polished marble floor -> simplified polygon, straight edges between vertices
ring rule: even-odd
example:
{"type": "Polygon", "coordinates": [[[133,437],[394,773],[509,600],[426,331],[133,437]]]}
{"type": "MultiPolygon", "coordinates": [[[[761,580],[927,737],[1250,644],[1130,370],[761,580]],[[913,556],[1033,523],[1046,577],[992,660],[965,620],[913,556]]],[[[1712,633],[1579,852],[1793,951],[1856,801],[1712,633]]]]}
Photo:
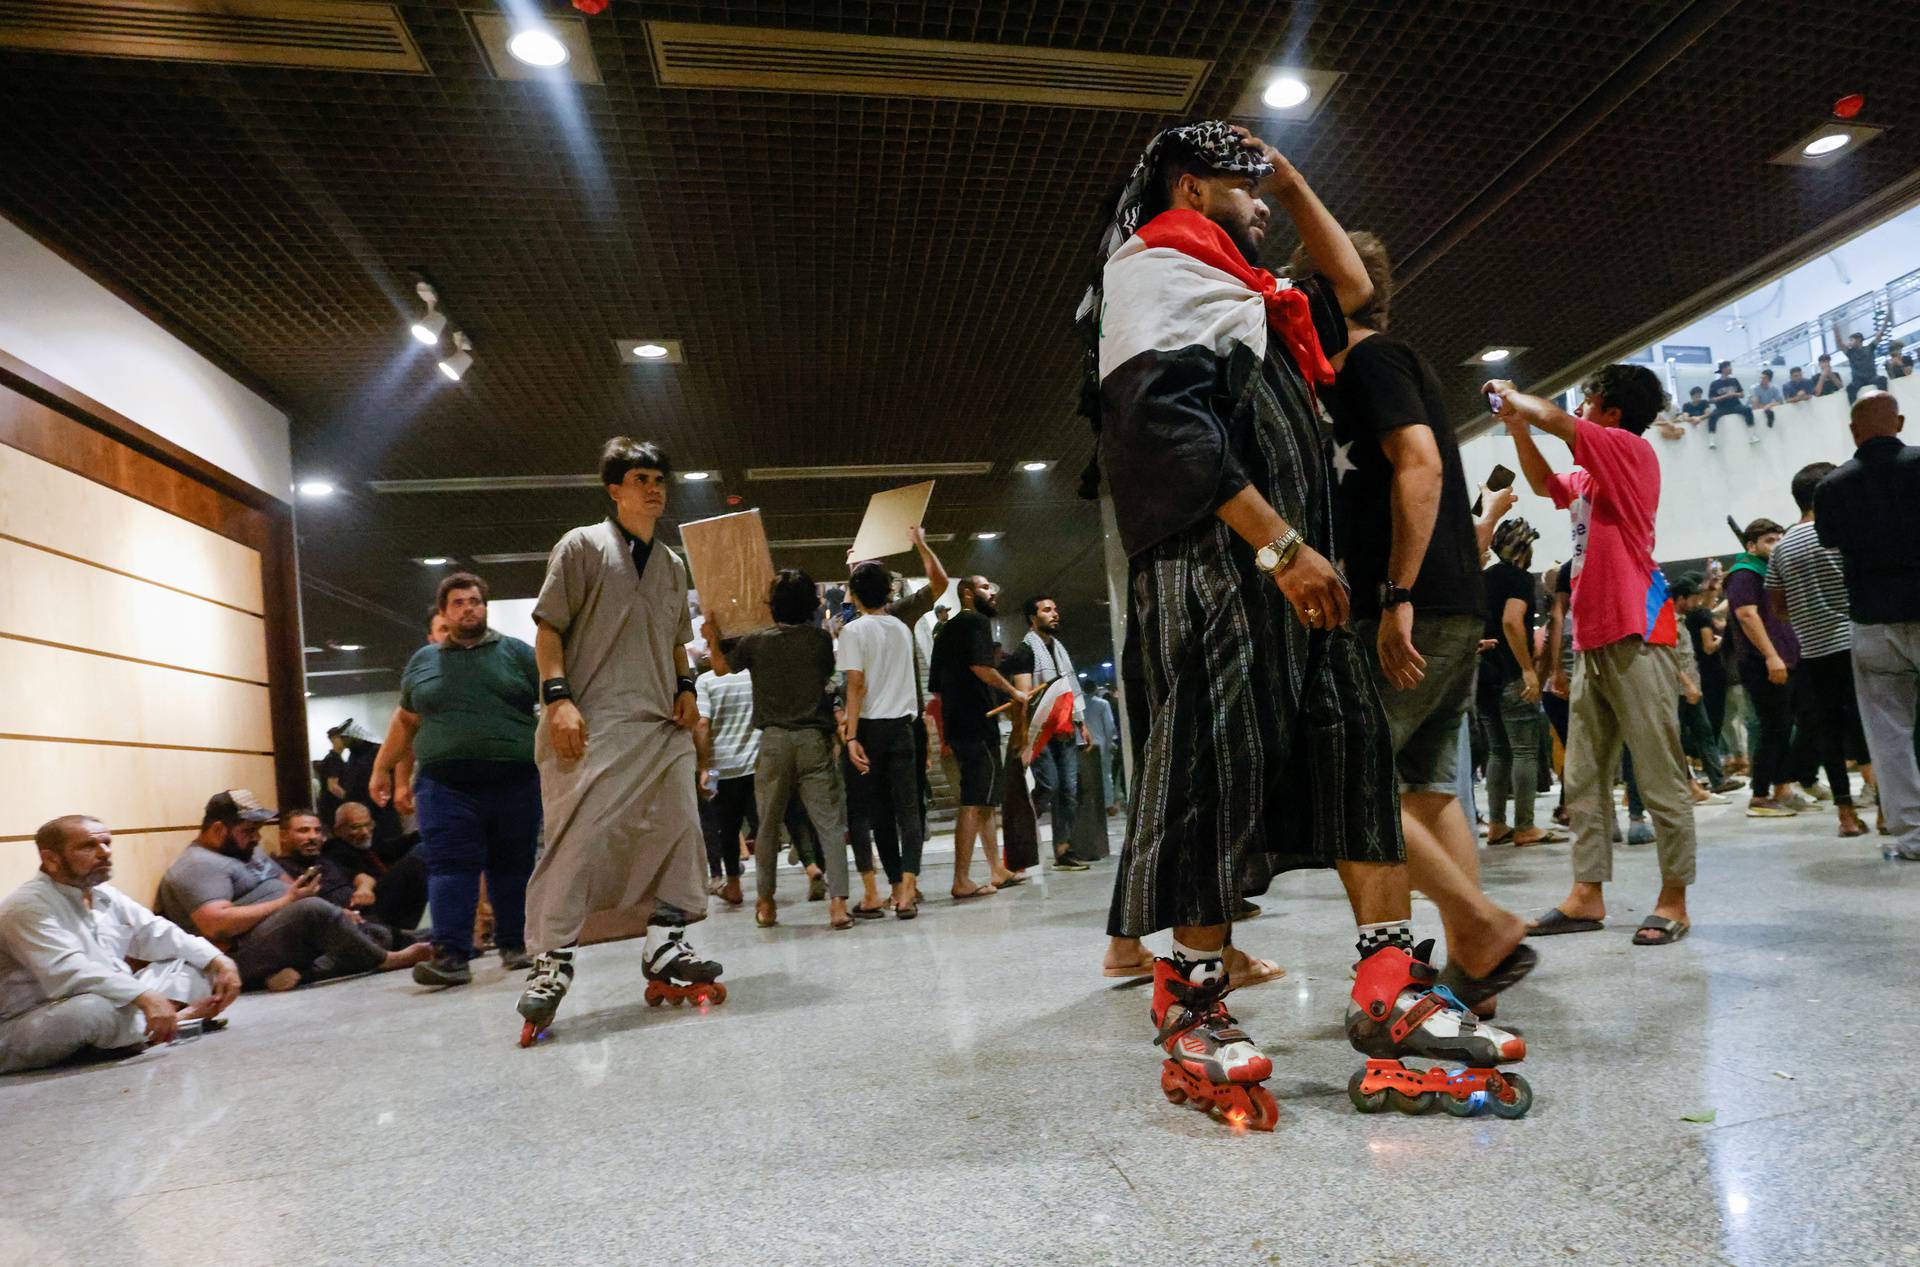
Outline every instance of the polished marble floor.
{"type": "MultiPolygon", "coordinates": [[[[837,933],[789,882],[778,931],[755,930],[749,911],[719,911],[694,936],[727,967],[730,1001],[708,1013],[646,1009],[633,945],[592,947],[550,1043],[517,1049],[516,981],[489,963],[470,988],[431,994],[394,975],[239,1002],[229,1032],[115,1064],[0,1080],[0,1264],[63,1267],[174,1264],[1082,1264],[1920,1264],[1920,1211],[1909,1186],[1920,1126],[1910,1111],[1920,866],[1881,861],[1875,840],[1836,840],[1831,813],[1751,824],[1734,806],[1703,811],[1695,934],[1674,948],[1638,949],[1628,941],[1656,886],[1651,849],[1622,850],[1608,930],[1542,942],[1543,968],[1507,998],[1506,1015],[1529,1032],[1536,1106],[1524,1121],[1356,1115],[1343,1091],[1357,1060],[1339,1030],[1352,951],[1347,907],[1330,875],[1288,876],[1238,941],[1289,966],[1286,979],[1237,995],[1240,1018],[1274,1058],[1282,1121],[1271,1135],[1237,1135],[1160,1097],[1142,991],[1097,974],[1112,863],[961,906],[945,901],[948,874],[930,866],[924,917],[837,933]]],[[[1514,907],[1538,911],[1565,891],[1567,845],[1485,854],[1488,889],[1514,907]]]]}

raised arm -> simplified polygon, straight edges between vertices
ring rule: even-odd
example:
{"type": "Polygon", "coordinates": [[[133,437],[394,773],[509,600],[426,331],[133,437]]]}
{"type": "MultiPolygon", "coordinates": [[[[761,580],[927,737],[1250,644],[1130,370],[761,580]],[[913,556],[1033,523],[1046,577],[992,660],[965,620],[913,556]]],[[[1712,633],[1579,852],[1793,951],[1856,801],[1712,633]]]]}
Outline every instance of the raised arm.
{"type": "Polygon", "coordinates": [[[1364,265],[1345,230],[1319,200],[1303,176],[1278,150],[1243,127],[1234,127],[1246,147],[1259,153],[1273,168],[1273,174],[1262,183],[1260,193],[1273,197],[1292,221],[1316,270],[1332,284],[1337,303],[1345,314],[1360,311],[1372,298],[1373,286],[1364,265]]]}
{"type": "Polygon", "coordinates": [[[909,533],[929,581],[929,589],[936,599],[945,592],[950,582],[950,578],[937,554],[929,546],[922,526],[915,525],[910,528],[909,533]]]}

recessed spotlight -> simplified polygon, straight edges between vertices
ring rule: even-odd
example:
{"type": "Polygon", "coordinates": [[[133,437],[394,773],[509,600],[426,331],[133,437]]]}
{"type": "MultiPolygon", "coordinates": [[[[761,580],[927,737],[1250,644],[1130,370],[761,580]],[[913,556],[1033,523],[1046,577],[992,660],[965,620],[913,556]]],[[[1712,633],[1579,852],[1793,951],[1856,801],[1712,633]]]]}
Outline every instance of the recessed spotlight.
{"type": "Polygon", "coordinates": [[[336,644],[334,649],[343,652],[357,652],[365,649],[364,644],[336,644]]]}
{"type": "Polygon", "coordinates": [[[1490,366],[1502,366],[1528,350],[1525,346],[1506,344],[1491,344],[1478,349],[1460,363],[1464,365],[1479,368],[1490,366]]]}
{"type": "Polygon", "coordinates": [[[684,362],[684,350],[679,339],[654,336],[655,337],[621,338],[613,340],[619,360],[626,364],[646,364],[653,365],[676,364],[684,362]]]}
{"type": "Polygon", "coordinates": [[[328,497],[335,493],[336,487],[333,483],[323,480],[310,480],[301,482],[296,485],[296,492],[302,497],[318,499],[328,497]]]}
{"type": "Polygon", "coordinates": [[[1511,355],[1511,350],[1504,348],[1492,348],[1480,354],[1480,359],[1483,364],[1495,364],[1506,361],[1511,355]]]}
{"type": "Polygon", "coordinates": [[[452,335],[452,340],[457,350],[450,356],[438,362],[437,367],[441,374],[451,381],[459,381],[472,365],[471,344],[465,334],[457,331],[452,335]]]}
{"type": "Polygon", "coordinates": [[[1039,460],[1020,462],[1020,470],[1029,473],[1039,473],[1048,469],[1051,463],[1039,460]]]}
{"type": "Polygon", "coordinates": [[[507,40],[507,49],[511,56],[522,63],[543,69],[561,66],[568,62],[570,54],[565,44],[550,30],[544,27],[529,27],[516,32],[507,40]]]}
{"type": "Polygon", "coordinates": [[[1003,534],[998,531],[982,531],[972,534],[974,540],[979,541],[993,541],[999,539],[1003,534]]]}
{"type": "Polygon", "coordinates": [[[649,360],[660,359],[669,356],[669,349],[659,343],[642,343],[635,347],[634,352],[637,357],[649,360]]]}
{"type": "Polygon", "coordinates": [[[1825,168],[1847,161],[1851,155],[1880,136],[1885,128],[1854,119],[1826,120],[1767,160],[1777,165],[1825,168]]]}
{"type": "Polygon", "coordinates": [[[1849,134],[1836,132],[1820,136],[1802,146],[1801,152],[1808,157],[1817,157],[1835,152],[1851,143],[1852,138],[1849,134]]]}
{"type": "Polygon", "coordinates": [[[452,562],[451,558],[442,556],[429,556],[418,558],[416,561],[420,564],[428,566],[443,566],[452,562]]]}
{"type": "Polygon", "coordinates": [[[1312,93],[1309,85],[1295,75],[1283,75],[1273,80],[1267,87],[1262,96],[1263,103],[1276,109],[1293,109],[1304,103],[1312,93]]]}
{"type": "Polygon", "coordinates": [[[705,482],[713,478],[713,472],[703,470],[684,471],[679,475],[683,481],[692,482],[705,482]]]}

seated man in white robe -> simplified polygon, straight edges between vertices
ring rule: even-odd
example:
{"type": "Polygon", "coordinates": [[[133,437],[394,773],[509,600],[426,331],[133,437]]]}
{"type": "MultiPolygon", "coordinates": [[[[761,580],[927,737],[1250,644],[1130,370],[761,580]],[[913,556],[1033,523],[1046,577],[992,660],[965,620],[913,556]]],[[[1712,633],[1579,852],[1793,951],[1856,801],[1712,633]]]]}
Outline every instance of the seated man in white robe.
{"type": "Polygon", "coordinates": [[[182,1022],[212,1022],[238,995],[241,983],[236,966],[209,941],[181,930],[105,883],[112,871],[112,836],[103,823],[84,815],[55,818],[35,833],[42,869],[0,903],[0,1073],[45,1067],[86,1050],[128,1054],[176,1039],[182,1022]],[[147,964],[137,972],[128,965],[129,957],[147,964]]]}

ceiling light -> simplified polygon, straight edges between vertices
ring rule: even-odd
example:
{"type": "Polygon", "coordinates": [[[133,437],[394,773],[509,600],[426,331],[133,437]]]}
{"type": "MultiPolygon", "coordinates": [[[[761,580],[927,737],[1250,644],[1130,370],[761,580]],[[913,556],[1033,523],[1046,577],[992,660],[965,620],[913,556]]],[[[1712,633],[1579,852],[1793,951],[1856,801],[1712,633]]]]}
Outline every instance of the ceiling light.
{"type": "Polygon", "coordinates": [[[1102,661],[1102,667],[1109,669],[1113,668],[1113,661],[1102,661]]]}
{"type": "Polygon", "coordinates": [[[334,649],[343,652],[357,652],[365,649],[364,644],[336,644],[334,649]]]}
{"type": "Polygon", "coordinates": [[[993,541],[999,539],[1003,534],[998,531],[983,531],[972,534],[975,541],[993,541]]]}
{"type": "Polygon", "coordinates": [[[1491,348],[1481,354],[1479,359],[1484,364],[1496,364],[1507,360],[1511,354],[1510,350],[1505,348],[1491,348]]]}
{"type": "Polygon", "coordinates": [[[470,340],[463,333],[456,331],[451,338],[457,350],[454,354],[438,362],[437,368],[450,381],[459,381],[473,363],[470,340]]]}
{"type": "Polygon", "coordinates": [[[1300,78],[1290,75],[1284,75],[1273,80],[1264,91],[1262,99],[1267,106],[1282,110],[1296,108],[1306,101],[1311,93],[1310,87],[1300,78]]]}
{"type": "Polygon", "coordinates": [[[1887,129],[1856,119],[1842,119],[1823,122],[1770,158],[1769,164],[1818,168],[1830,167],[1848,160],[1851,155],[1880,136],[1887,129]]]}
{"type": "Polygon", "coordinates": [[[333,483],[322,480],[310,480],[301,482],[296,485],[296,491],[300,496],[310,498],[324,498],[330,496],[336,491],[336,487],[333,483]]]}
{"type": "Polygon", "coordinates": [[[669,355],[669,349],[659,343],[643,343],[635,347],[634,351],[636,356],[643,359],[652,360],[660,359],[669,355]]]}
{"type": "Polygon", "coordinates": [[[445,315],[437,311],[429,311],[426,315],[413,323],[410,328],[413,338],[421,344],[429,346],[436,345],[447,323],[445,315]]]}
{"type": "Polygon", "coordinates": [[[529,27],[516,32],[507,40],[507,49],[511,56],[522,63],[539,68],[553,68],[566,64],[570,57],[567,47],[552,31],[544,27],[529,27]]]}
{"type": "Polygon", "coordinates": [[[684,363],[684,351],[680,339],[654,336],[639,338],[620,338],[613,340],[618,358],[622,363],[655,365],[684,363]]]}
{"type": "Polygon", "coordinates": [[[704,482],[713,478],[713,472],[702,470],[694,470],[680,473],[680,477],[683,481],[692,482],[704,482]]]}
{"type": "Polygon", "coordinates": [[[1492,366],[1504,366],[1529,349],[1525,346],[1508,344],[1489,344],[1476,350],[1461,362],[1462,365],[1477,368],[1492,366]]]}
{"type": "Polygon", "coordinates": [[[1046,461],[1034,460],[1020,463],[1020,470],[1029,473],[1037,473],[1047,470],[1051,464],[1046,461]]]}
{"type": "Polygon", "coordinates": [[[443,566],[452,562],[451,558],[442,556],[419,557],[416,561],[422,565],[431,566],[443,566]]]}
{"type": "Polygon", "coordinates": [[[1847,133],[1835,132],[1823,135],[1803,145],[1800,152],[1809,157],[1817,157],[1835,152],[1851,143],[1852,137],[1847,133]]]}

